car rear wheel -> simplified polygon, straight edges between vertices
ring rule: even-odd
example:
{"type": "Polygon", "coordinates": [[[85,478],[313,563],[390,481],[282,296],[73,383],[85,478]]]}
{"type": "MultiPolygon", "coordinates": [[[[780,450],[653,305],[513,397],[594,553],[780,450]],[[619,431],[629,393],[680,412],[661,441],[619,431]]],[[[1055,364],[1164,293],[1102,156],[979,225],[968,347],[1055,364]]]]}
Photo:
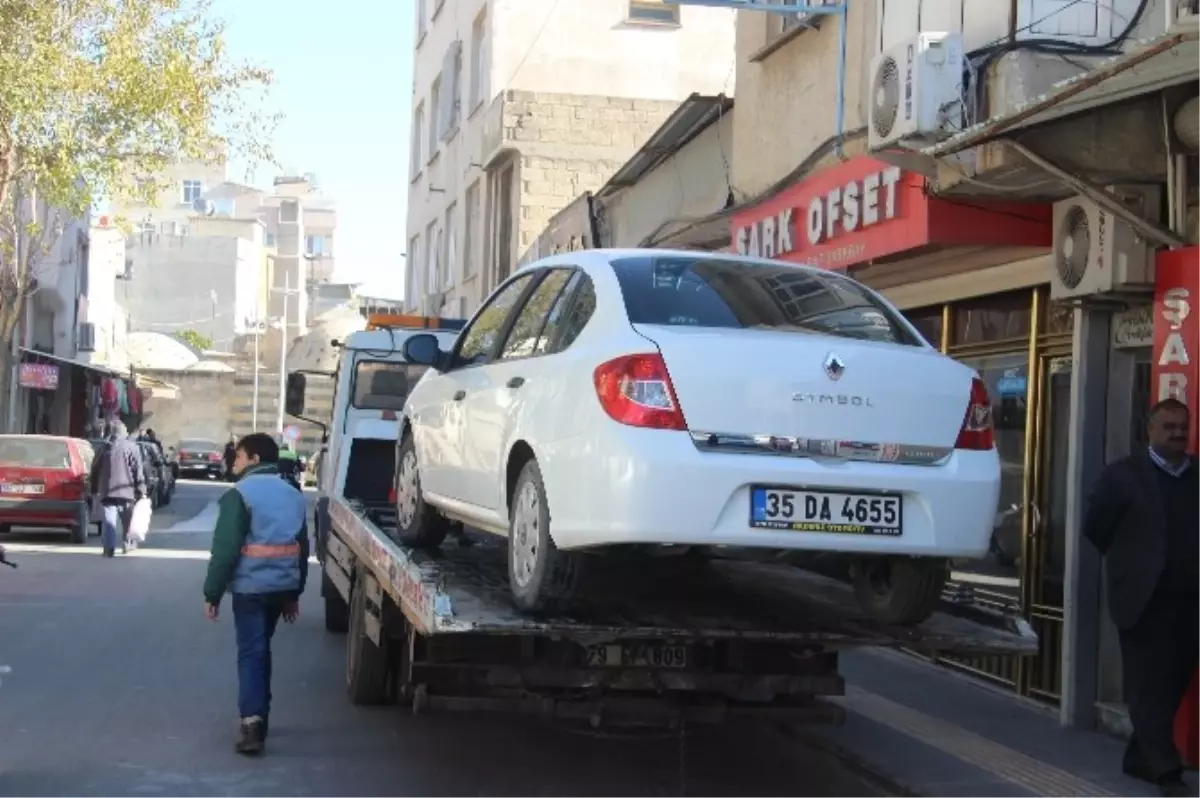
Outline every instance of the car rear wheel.
{"type": "Polygon", "coordinates": [[[865,559],[855,564],[852,570],[855,592],[859,605],[871,619],[887,624],[914,625],[925,621],[936,609],[948,576],[947,562],[940,558],[902,557],[879,557],[865,559]]]}
{"type": "Polygon", "coordinates": [[[544,484],[537,462],[531,459],[524,466],[517,480],[510,509],[510,522],[508,546],[510,590],[519,609],[532,613],[550,613],[564,611],[574,599],[579,582],[582,555],[558,550],[550,534],[551,515],[548,507],[544,484]]]}
{"type": "Polygon", "coordinates": [[[82,545],[88,543],[89,531],[91,526],[90,517],[90,507],[85,503],[76,511],[76,516],[75,521],[70,529],[71,541],[73,543],[82,545]]]}
{"type": "Polygon", "coordinates": [[[440,547],[449,530],[450,522],[434,508],[426,503],[421,489],[419,469],[411,433],[405,433],[398,449],[395,476],[397,535],[401,544],[417,548],[434,549],[440,547]]]}

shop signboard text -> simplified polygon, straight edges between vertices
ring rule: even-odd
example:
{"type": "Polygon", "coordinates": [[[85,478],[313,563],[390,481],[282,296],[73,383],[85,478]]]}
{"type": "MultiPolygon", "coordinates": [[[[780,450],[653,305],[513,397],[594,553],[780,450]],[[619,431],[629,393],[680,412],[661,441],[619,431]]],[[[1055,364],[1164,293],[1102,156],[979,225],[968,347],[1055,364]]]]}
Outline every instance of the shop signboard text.
{"type": "MultiPolygon", "coordinates": [[[[1191,247],[1158,253],[1156,261],[1156,286],[1154,307],[1153,398],[1155,402],[1168,398],[1176,398],[1188,405],[1194,413],[1198,405],[1197,391],[1200,386],[1195,358],[1200,341],[1200,317],[1195,306],[1200,288],[1200,248],[1191,247]]],[[[1189,450],[1194,454],[1197,450],[1197,425],[1193,417],[1189,450]]]]}

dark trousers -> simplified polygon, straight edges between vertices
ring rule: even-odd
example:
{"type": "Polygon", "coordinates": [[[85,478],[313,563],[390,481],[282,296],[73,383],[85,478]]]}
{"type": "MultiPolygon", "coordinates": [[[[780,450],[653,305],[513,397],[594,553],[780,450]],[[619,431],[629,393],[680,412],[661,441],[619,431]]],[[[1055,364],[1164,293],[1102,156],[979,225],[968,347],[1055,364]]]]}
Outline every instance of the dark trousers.
{"type": "Polygon", "coordinates": [[[265,719],[269,716],[271,700],[271,681],[272,669],[271,642],[284,608],[292,596],[277,594],[232,594],[232,605],[237,639],[239,690],[238,703],[240,718],[259,717],[265,719]]]}
{"type": "Polygon", "coordinates": [[[1183,765],[1173,739],[1173,721],[1197,664],[1200,641],[1200,609],[1196,595],[1173,595],[1160,591],[1151,599],[1138,623],[1130,629],[1121,631],[1119,637],[1123,663],[1124,694],[1133,728],[1133,734],[1126,749],[1123,763],[1126,771],[1154,780],[1179,774],[1183,765]]]}

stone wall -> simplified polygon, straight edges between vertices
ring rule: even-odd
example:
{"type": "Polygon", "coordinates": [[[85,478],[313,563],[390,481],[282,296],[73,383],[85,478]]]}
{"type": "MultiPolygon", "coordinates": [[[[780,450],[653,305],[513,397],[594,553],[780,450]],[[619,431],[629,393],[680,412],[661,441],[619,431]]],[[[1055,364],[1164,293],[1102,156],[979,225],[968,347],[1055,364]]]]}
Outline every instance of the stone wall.
{"type": "Polygon", "coordinates": [[[517,151],[519,160],[517,196],[519,203],[514,259],[526,250],[543,231],[554,215],[583,193],[600,189],[648,140],[680,103],[672,100],[644,100],[602,96],[510,91],[503,97],[502,137],[504,145],[517,151]]]}
{"type": "Polygon", "coordinates": [[[154,429],[159,438],[168,446],[176,446],[182,438],[200,438],[224,442],[230,437],[235,397],[233,373],[222,373],[154,370],[138,372],[151,378],[178,387],[176,391],[159,388],[152,389],[146,400],[143,427],[154,429]]]}

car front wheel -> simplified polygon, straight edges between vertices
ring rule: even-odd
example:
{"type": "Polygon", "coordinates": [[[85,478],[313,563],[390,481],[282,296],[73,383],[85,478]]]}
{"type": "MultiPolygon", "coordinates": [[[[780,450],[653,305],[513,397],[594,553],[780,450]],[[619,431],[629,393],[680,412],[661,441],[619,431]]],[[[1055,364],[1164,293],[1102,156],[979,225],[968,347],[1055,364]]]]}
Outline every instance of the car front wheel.
{"type": "Polygon", "coordinates": [[[531,613],[547,613],[560,612],[568,608],[575,596],[580,576],[582,555],[558,550],[550,534],[551,517],[542,476],[536,461],[530,460],[523,468],[518,478],[511,503],[508,547],[510,591],[519,609],[531,613]]]}
{"type": "Polygon", "coordinates": [[[434,508],[426,503],[421,489],[419,467],[411,434],[406,432],[398,448],[395,473],[396,512],[397,518],[397,536],[401,544],[415,548],[434,549],[439,548],[446,536],[451,523],[434,508]]]}
{"type": "Polygon", "coordinates": [[[948,567],[945,559],[895,556],[866,558],[855,564],[852,571],[855,592],[859,605],[872,620],[888,624],[915,625],[927,620],[936,608],[948,576],[948,567]]]}

